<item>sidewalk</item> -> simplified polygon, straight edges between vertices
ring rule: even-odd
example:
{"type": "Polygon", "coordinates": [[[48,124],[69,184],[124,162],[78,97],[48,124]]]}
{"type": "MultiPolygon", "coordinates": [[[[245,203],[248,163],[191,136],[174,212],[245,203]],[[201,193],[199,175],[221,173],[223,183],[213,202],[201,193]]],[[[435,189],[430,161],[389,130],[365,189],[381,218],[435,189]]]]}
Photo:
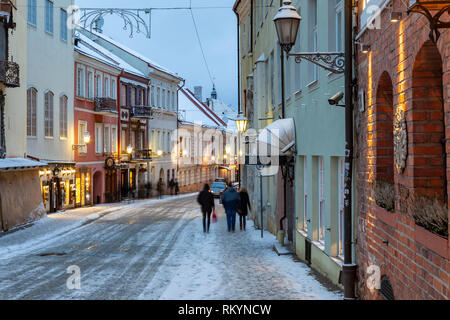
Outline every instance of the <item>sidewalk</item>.
{"type": "Polygon", "coordinates": [[[151,199],[135,200],[131,202],[124,201],[119,203],[104,204],[61,211],[46,216],[39,220],[17,227],[6,232],[0,232],[0,257],[4,259],[13,255],[19,254],[53,239],[61,235],[99,219],[108,214],[122,210],[160,202],[163,203],[178,198],[185,198],[194,196],[198,193],[190,193],[174,196],[163,196],[163,199],[151,199]]]}

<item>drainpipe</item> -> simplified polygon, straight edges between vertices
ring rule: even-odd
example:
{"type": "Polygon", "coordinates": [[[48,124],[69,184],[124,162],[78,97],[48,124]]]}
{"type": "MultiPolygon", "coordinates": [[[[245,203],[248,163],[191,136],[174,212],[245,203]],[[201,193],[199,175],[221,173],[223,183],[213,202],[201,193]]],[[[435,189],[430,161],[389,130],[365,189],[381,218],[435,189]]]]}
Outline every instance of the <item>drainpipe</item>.
{"type": "MultiPolygon", "coordinates": [[[[118,112],[119,116],[118,117],[118,133],[117,131],[118,139],[118,163],[121,163],[121,152],[122,148],[121,141],[121,134],[122,130],[121,125],[121,102],[122,98],[121,93],[121,78],[124,74],[124,70],[122,69],[117,81],[117,95],[118,112]]],[[[117,176],[118,181],[116,181],[118,197],[117,197],[119,202],[123,201],[122,200],[122,189],[121,180],[122,170],[120,166],[120,171],[118,175],[117,176]]]]}
{"type": "Polygon", "coordinates": [[[345,0],[345,90],[345,137],[346,141],[345,160],[345,169],[346,173],[345,177],[344,208],[344,255],[343,274],[344,296],[344,300],[353,300],[356,298],[355,293],[356,265],[352,261],[352,192],[353,136],[353,58],[353,49],[352,4],[352,0],[345,0]]]}
{"type": "MultiPolygon", "coordinates": [[[[177,113],[176,111],[177,117],[176,121],[177,135],[176,139],[177,151],[176,157],[177,161],[177,180],[178,180],[179,162],[179,122],[178,116],[179,114],[179,104],[178,93],[185,85],[186,80],[184,79],[182,79],[182,83],[183,83],[181,87],[179,86],[178,85],[177,94],[177,113]]],[[[180,183],[179,180],[178,183],[180,183]]]]}
{"type": "MultiPolygon", "coordinates": [[[[281,89],[282,107],[282,111],[281,118],[284,119],[285,117],[285,72],[284,51],[280,46],[281,56],[281,89]]],[[[283,221],[285,220],[287,216],[286,195],[286,184],[287,170],[287,166],[286,168],[286,176],[283,176],[283,197],[284,201],[283,208],[283,216],[280,220],[280,231],[284,231],[283,225],[283,221]]],[[[279,240],[281,244],[281,235],[279,240]]],[[[288,165],[284,163],[280,165],[284,165],[288,165]]],[[[283,236],[284,238],[284,233],[283,236]]]]}

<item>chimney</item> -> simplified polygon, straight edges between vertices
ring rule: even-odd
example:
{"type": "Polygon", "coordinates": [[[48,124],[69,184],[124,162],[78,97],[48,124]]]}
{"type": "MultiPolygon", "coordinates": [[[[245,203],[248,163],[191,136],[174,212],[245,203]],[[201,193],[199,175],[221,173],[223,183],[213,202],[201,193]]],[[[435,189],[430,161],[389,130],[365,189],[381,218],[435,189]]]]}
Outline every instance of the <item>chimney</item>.
{"type": "Polygon", "coordinates": [[[195,86],[194,89],[194,96],[201,102],[203,102],[202,91],[202,86],[195,86]]]}

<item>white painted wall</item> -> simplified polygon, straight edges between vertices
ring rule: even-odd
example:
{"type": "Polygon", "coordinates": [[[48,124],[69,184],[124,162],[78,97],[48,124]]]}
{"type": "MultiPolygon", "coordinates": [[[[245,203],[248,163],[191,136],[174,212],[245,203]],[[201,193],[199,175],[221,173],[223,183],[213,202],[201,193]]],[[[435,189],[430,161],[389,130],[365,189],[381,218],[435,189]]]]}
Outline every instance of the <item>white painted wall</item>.
{"type": "Polygon", "coordinates": [[[73,109],[74,93],[74,49],[71,29],[69,29],[66,42],[60,40],[60,19],[61,7],[66,9],[73,4],[73,0],[62,0],[54,1],[53,18],[53,35],[48,34],[45,30],[45,0],[37,0],[37,26],[28,25],[28,72],[27,87],[34,87],[38,90],[37,105],[37,136],[33,138],[27,138],[27,151],[28,155],[47,160],[70,161],[75,157],[71,147],[74,142],[73,131],[74,113],[73,109]],[[51,90],[54,94],[54,121],[53,138],[49,139],[44,136],[44,95],[47,90],[51,90]],[[67,139],[60,138],[59,121],[59,97],[64,94],[68,97],[68,135],[67,139]]]}

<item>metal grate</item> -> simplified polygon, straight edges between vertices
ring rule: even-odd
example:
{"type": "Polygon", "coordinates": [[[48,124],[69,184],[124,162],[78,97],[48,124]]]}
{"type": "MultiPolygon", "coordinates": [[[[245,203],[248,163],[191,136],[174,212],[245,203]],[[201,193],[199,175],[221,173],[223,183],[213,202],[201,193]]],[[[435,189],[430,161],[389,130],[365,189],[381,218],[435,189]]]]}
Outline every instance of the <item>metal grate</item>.
{"type": "Polygon", "coordinates": [[[387,276],[383,276],[381,279],[381,287],[379,292],[381,296],[382,296],[384,300],[395,300],[394,292],[388,277],[387,276]]]}

